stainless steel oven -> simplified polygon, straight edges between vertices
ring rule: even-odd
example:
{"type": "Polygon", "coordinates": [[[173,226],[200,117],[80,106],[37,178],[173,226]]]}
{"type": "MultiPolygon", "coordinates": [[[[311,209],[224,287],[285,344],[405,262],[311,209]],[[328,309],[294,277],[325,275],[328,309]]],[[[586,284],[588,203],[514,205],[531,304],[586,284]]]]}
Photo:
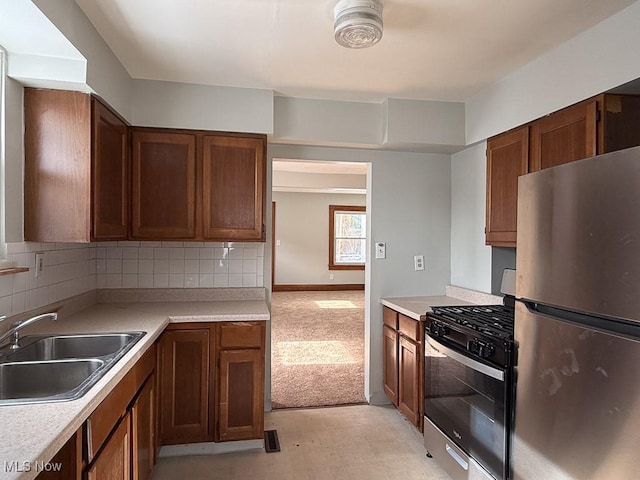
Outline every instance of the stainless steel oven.
{"type": "Polygon", "coordinates": [[[515,271],[505,270],[501,291],[505,294],[502,305],[474,305],[435,307],[426,314],[425,329],[424,402],[424,440],[427,450],[454,480],[494,479],[505,480],[510,477],[510,441],[513,413],[514,383],[512,378],[514,356],[514,335],[515,271]]]}
{"type": "Polygon", "coordinates": [[[509,423],[511,373],[508,367],[500,368],[474,358],[451,345],[446,344],[447,340],[434,338],[427,332],[425,346],[425,371],[424,394],[425,428],[425,446],[440,462],[450,465],[447,470],[452,477],[462,479],[486,477],[486,472],[498,479],[506,478],[509,423]]]}

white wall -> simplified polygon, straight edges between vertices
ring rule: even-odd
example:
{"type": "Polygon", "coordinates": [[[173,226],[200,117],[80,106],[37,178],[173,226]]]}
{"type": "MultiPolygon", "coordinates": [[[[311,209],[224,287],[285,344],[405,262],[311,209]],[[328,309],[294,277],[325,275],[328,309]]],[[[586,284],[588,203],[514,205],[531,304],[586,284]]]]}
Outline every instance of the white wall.
{"type": "Polygon", "coordinates": [[[275,117],[274,132],[274,140],[295,143],[312,143],[319,145],[330,143],[348,146],[364,146],[379,145],[382,141],[383,124],[382,119],[382,110],[380,104],[374,103],[335,101],[282,97],[274,97],[274,113],[275,117]]]}
{"type": "Polygon", "coordinates": [[[491,247],[485,245],[486,179],[486,141],[451,156],[451,182],[452,186],[451,217],[451,284],[488,293],[491,293],[491,247]]]}
{"type": "MultiPolygon", "coordinates": [[[[449,155],[423,154],[369,150],[277,145],[269,145],[268,150],[268,163],[274,158],[339,161],[370,162],[367,210],[369,214],[368,236],[371,242],[385,241],[387,245],[387,259],[381,260],[368,258],[366,274],[367,282],[365,313],[365,395],[372,404],[389,403],[382,390],[382,307],[379,301],[383,297],[443,294],[450,277],[450,257],[451,165],[449,155]],[[417,272],[413,271],[413,256],[417,254],[424,254],[426,270],[417,272]]],[[[270,282],[270,240],[265,248],[265,285],[270,282]]],[[[267,239],[271,235],[268,226],[267,239]]],[[[267,225],[271,222],[269,213],[267,225]]]]}
{"type": "Polygon", "coordinates": [[[86,84],[122,115],[127,120],[131,121],[132,89],[131,78],[125,69],[78,5],[72,0],[33,0],[33,2],[77,49],[87,61],[86,84]]]}
{"type": "Polygon", "coordinates": [[[478,94],[466,102],[466,143],[471,144],[532,120],[640,77],[640,49],[635,47],[640,44],[640,2],[635,2],[627,8],[538,58],[478,94]]]}
{"type": "Polygon", "coordinates": [[[451,152],[460,150],[464,144],[464,103],[394,99],[390,98],[381,103],[351,102],[282,97],[274,97],[274,132],[273,141],[294,144],[340,146],[359,148],[412,149],[419,151],[451,152]]]}
{"type": "Polygon", "coordinates": [[[4,212],[5,242],[18,242],[23,240],[23,168],[24,163],[23,142],[24,121],[23,116],[23,87],[14,79],[6,78],[5,102],[6,128],[5,135],[4,196],[3,203],[5,205],[4,212]]]}
{"type": "Polygon", "coordinates": [[[366,206],[366,195],[281,192],[274,192],[272,200],[276,202],[276,238],[281,244],[276,246],[275,284],[364,284],[364,270],[329,270],[328,265],[329,239],[329,205],[347,205],[366,206]],[[334,275],[334,280],[330,279],[329,274],[334,275]]]}
{"type": "Polygon", "coordinates": [[[271,90],[211,86],[137,79],[133,81],[133,124],[137,126],[169,127],[269,134],[273,132],[273,95],[271,90]]]}
{"type": "Polygon", "coordinates": [[[465,116],[465,103],[410,100],[389,98],[384,103],[385,134],[384,143],[388,145],[409,145],[428,144],[435,147],[454,146],[454,151],[465,144],[465,133],[463,127],[465,116]]]}

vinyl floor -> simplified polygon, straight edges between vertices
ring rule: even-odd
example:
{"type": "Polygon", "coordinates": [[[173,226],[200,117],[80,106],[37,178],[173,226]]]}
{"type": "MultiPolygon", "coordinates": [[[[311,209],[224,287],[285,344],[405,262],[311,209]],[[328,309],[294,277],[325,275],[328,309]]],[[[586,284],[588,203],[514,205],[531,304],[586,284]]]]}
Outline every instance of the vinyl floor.
{"type": "Polygon", "coordinates": [[[262,450],[218,455],[160,458],[153,475],[153,480],[205,480],[387,480],[450,479],[434,460],[427,458],[421,435],[395,408],[364,405],[310,409],[289,409],[270,412],[265,415],[265,429],[277,429],[281,452],[267,453],[262,450]]]}

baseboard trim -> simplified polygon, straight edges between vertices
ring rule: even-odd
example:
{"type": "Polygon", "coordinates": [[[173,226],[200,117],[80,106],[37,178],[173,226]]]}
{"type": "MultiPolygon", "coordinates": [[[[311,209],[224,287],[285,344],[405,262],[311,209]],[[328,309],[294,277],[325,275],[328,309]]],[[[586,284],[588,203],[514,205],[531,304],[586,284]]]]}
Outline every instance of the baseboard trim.
{"type": "Polygon", "coordinates": [[[272,291],[277,292],[307,291],[334,291],[357,290],[364,290],[365,286],[364,284],[280,284],[272,286],[272,291]]]}

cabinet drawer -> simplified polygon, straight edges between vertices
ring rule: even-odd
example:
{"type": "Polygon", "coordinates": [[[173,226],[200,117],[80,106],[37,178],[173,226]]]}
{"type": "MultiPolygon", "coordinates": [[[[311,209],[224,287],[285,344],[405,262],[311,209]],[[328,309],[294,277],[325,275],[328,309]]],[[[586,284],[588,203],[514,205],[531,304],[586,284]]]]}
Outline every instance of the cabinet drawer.
{"type": "Polygon", "coordinates": [[[398,328],[398,313],[395,311],[387,307],[383,307],[383,323],[396,331],[398,328]]]}
{"type": "Polygon", "coordinates": [[[131,478],[131,471],[130,464],[131,460],[130,443],[131,430],[129,413],[122,420],[117,427],[102,451],[97,457],[92,466],[86,471],[86,480],[99,480],[110,479],[114,480],[131,478]]]}
{"type": "Polygon", "coordinates": [[[399,326],[398,328],[401,334],[417,342],[421,342],[420,327],[420,322],[402,314],[398,314],[399,320],[399,326]]]}
{"type": "Polygon", "coordinates": [[[152,371],[155,365],[155,344],[144,354],[114,389],[93,412],[86,422],[87,454],[87,462],[90,463],[103,444],[118,421],[125,413],[126,409],[138,390],[152,371]]]}
{"type": "Polygon", "coordinates": [[[221,349],[240,348],[262,348],[264,345],[264,322],[223,322],[219,324],[218,333],[218,345],[221,349]]]}

